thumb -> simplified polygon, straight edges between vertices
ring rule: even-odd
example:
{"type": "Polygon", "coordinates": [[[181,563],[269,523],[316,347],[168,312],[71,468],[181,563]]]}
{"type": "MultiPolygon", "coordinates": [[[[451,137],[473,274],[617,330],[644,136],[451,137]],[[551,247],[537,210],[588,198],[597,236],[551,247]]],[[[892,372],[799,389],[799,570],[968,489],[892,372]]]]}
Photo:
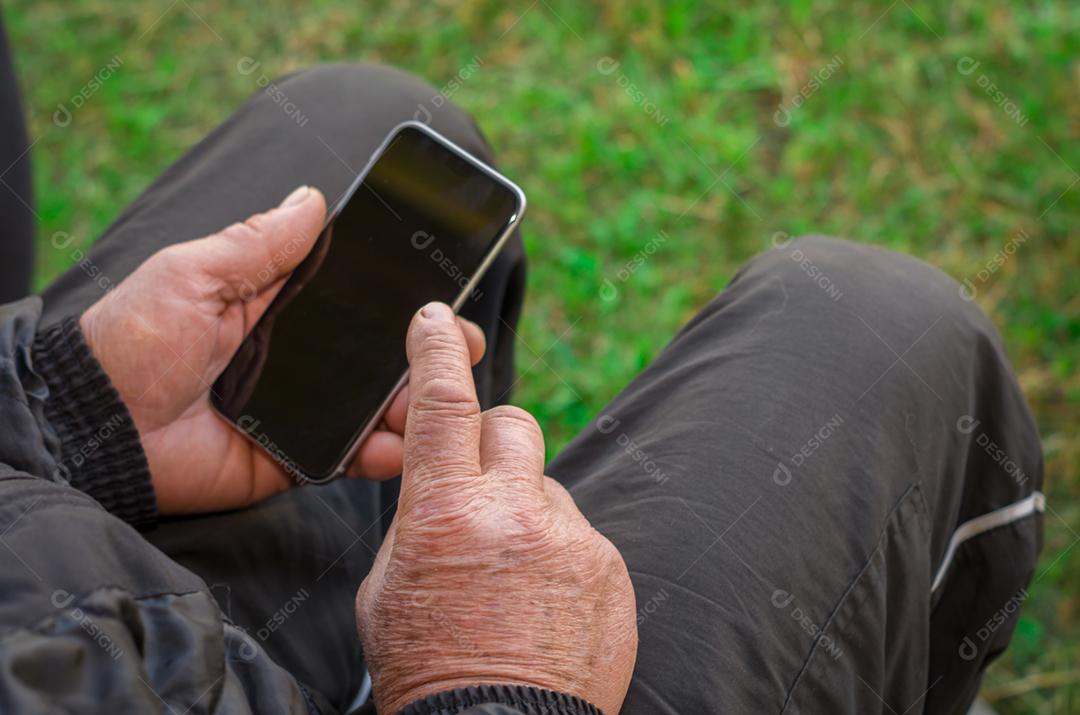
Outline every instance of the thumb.
{"type": "Polygon", "coordinates": [[[326,211],[325,199],[319,190],[308,186],[301,186],[288,195],[277,208],[251,217],[242,223],[236,223],[213,235],[187,244],[189,255],[204,273],[216,280],[222,299],[228,302],[236,300],[250,301],[296,267],[309,253],[323,227],[326,211]]]}

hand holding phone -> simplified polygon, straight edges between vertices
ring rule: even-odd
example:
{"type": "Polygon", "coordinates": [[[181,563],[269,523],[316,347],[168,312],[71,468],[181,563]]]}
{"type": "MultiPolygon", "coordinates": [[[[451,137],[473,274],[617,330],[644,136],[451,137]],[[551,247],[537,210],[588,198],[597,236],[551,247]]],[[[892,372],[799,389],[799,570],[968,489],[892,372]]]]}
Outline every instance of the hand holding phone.
{"type": "Polygon", "coordinates": [[[410,319],[422,305],[436,300],[459,308],[471,295],[479,280],[522,217],[526,202],[519,187],[426,126],[412,121],[395,128],[335,208],[309,255],[298,265],[215,383],[210,398],[215,409],[298,481],[324,481],[345,474],[362,443],[377,429],[406,380],[405,336],[410,319]]]}
{"type": "MultiPolygon", "coordinates": [[[[375,289],[391,276],[416,296],[435,291],[464,299],[463,287],[445,271],[446,261],[434,262],[430,253],[436,249],[469,267],[468,256],[478,256],[481,264],[466,283],[471,286],[521,213],[490,237],[482,230],[466,235],[482,244],[476,252],[454,239],[475,206],[498,205],[468,199],[494,193],[486,183],[460,183],[476,175],[446,162],[440,171],[420,161],[396,161],[379,186],[387,196],[417,171],[445,178],[451,170],[459,182],[448,224],[425,220],[434,184],[423,180],[424,191],[403,192],[421,209],[409,215],[416,225],[437,226],[437,239],[408,240],[409,251],[394,253],[386,243],[403,238],[401,231],[357,230],[353,220],[364,226],[364,212],[344,212],[341,202],[333,215],[349,220],[327,224],[324,198],[316,189],[299,188],[276,208],[204,238],[175,245],[158,252],[82,315],[79,323],[88,344],[130,412],[148,461],[161,514],[192,513],[242,507],[296,484],[279,453],[262,446],[213,411],[211,401],[221,401],[210,385],[225,378],[257,395],[278,390],[301,398],[294,409],[267,421],[276,430],[310,420],[337,427],[324,434],[306,432],[312,443],[344,456],[336,470],[376,479],[395,475],[401,468],[401,441],[408,397],[405,391],[390,399],[403,380],[404,332],[415,308],[375,289]],[[309,322],[304,312],[285,309],[294,301],[316,311],[310,326],[322,328],[331,315],[330,330],[313,330],[310,341],[284,341],[288,353],[319,357],[336,355],[337,363],[320,359],[267,380],[257,367],[281,364],[268,326],[309,322]],[[348,255],[332,249],[362,242],[362,249],[405,258],[401,262],[348,262],[348,255]],[[379,331],[370,315],[401,332],[400,341],[379,331]],[[319,266],[338,266],[328,281],[319,283],[319,266]],[[259,321],[273,304],[279,307],[265,323],[259,321]],[[340,407],[347,403],[358,409],[343,414],[340,407]],[[444,279],[432,280],[432,265],[444,279]],[[308,391],[310,377],[315,379],[315,391],[308,391]]],[[[481,330],[467,321],[462,323],[474,362],[481,358],[484,348],[481,330]]],[[[446,160],[442,149],[425,154],[428,160],[446,160]]],[[[401,147],[425,149],[414,141],[401,147]]],[[[280,442],[291,444],[292,430],[280,442]]],[[[351,193],[362,188],[359,178],[351,193]]]]}
{"type": "Polygon", "coordinates": [[[241,507],[287,488],[292,483],[270,457],[235,431],[210,408],[209,387],[244,339],[246,327],[254,324],[281,288],[281,279],[306,256],[325,222],[325,203],[321,192],[303,186],[284,200],[280,206],[203,238],[173,245],[154,254],[78,319],[82,334],[130,413],[149,466],[160,514],[194,513],[241,507]],[[276,256],[282,257],[275,271],[265,271],[267,262],[276,256]]]}

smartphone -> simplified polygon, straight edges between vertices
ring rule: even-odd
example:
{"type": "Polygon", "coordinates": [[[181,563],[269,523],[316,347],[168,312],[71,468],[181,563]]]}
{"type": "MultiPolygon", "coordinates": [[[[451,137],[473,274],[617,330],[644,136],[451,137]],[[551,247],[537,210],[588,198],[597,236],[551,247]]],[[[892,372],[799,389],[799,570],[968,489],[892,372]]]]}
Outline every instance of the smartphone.
{"type": "Polygon", "coordinates": [[[300,481],[323,482],[342,475],[407,379],[406,334],[412,315],[429,301],[443,301],[457,310],[473,296],[478,282],[523,216],[527,200],[520,187],[421,122],[406,122],[394,128],[341,199],[328,212],[328,221],[306,258],[298,265],[212,387],[211,402],[220,415],[266,451],[288,473],[300,481]]]}

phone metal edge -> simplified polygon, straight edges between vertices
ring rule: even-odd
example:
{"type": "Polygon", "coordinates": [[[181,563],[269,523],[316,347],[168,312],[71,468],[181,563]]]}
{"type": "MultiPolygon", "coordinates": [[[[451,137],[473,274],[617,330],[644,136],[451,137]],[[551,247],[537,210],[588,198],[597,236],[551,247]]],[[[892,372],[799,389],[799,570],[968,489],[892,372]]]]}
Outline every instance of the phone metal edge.
{"type": "MultiPolygon", "coordinates": [[[[324,231],[337,217],[344,206],[363,182],[370,170],[396,137],[406,128],[412,128],[422,131],[490,177],[510,189],[517,199],[517,207],[506,226],[466,285],[462,289],[450,306],[456,314],[504,247],[509,237],[521,222],[527,206],[527,199],[522,189],[514,182],[448,138],[421,122],[414,120],[408,120],[393,127],[374,152],[364,167],[346,190],[334,203],[320,232],[324,231]]],[[[341,460],[326,476],[315,477],[306,473],[294,462],[295,472],[288,475],[302,483],[325,484],[343,476],[364,442],[384,415],[395,398],[408,382],[409,372],[408,368],[372,417],[347,447],[341,460]]],[[[231,426],[259,448],[266,450],[253,436],[220,411],[211,398],[210,407],[231,426]]]]}
{"type": "MultiPolygon", "coordinates": [[[[506,226],[476,270],[450,306],[456,314],[504,247],[507,240],[520,223],[526,210],[527,200],[523,190],[514,182],[446,137],[419,121],[409,120],[395,126],[363,172],[364,175],[393,139],[405,128],[413,128],[422,131],[461,157],[496,181],[510,189],[517,199],[516,209],[506,226]]],[[[396,385],[372,417],[345,451],[345,455],[334,470],[327,477],[307,480],[313,483],[326,483],[342,476],[351,464],[363,443],[408,381],[409,372],[407,368],[396,385]]],[[[350,187],[349,196],[362,181],[362,175],[355,187],[350,187]]]]}

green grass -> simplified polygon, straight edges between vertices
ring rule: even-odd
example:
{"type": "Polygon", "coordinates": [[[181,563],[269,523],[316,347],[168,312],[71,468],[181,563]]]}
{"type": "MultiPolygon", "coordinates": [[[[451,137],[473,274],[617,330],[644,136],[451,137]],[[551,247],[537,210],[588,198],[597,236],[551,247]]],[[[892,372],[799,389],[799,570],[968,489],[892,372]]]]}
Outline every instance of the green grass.
{"type": "Polygon", "coordinates": [[[978,300],[999,327],[1041,428],[1047,460],[1046,490],[1057,515],[1048,515],[1045,556],[1012,646],[986,679],[990,694],[1020,689],[994,703],[1004,713],[1062,713],[1080,703],[1080,685],[1059,682],[1077,676],[1080,658],[1080,550],[1070,550],[1080,529],[1080,237],[1076,232],[1080,210],[1080,3],[886,2],[698,3],[526,1],[364,3],[200,0],[117,3],[100,0],[37,0],[6,8],[31,123],[40,215],[39,287],[65,268],[67,256],[47,243],[54,230],[68,231],[86,246],[156,176],[257,88],[235,68],[240,56],[256,57],[270,76],[324,60],[363,59],[403,66],[441,86],[476,55],[484,64],[453,97],[479,119],[507,173],[524,184],[532,206],[525,231],[531,264],[517,400],[542,421],[553,452],[567,442],[754,253],[769,247],[773,233],[825,232],[916,254],[960,278],[971,276],[1021,229],[1031,237],[979,291],[978,300]],[[114,55],[124,63],[63,129],[52,124],[52,112],[114,55]],[[668,238],[610,301],[600,300],[600,286],[662,230],[668,238]],[[843,62],[783,127],[773,114],[835,56],[843,62]],[[1021,127],[979,85],[984,74],[1027,119],[1021,127]],[[668,120],[662,127],[619,86],[622,75],[668,120]],[[604,56],[621,63],[611,75],[597,70],[604,56]],[[971,75],[957,69],[966,56],[981,63],[971,75]]]}

